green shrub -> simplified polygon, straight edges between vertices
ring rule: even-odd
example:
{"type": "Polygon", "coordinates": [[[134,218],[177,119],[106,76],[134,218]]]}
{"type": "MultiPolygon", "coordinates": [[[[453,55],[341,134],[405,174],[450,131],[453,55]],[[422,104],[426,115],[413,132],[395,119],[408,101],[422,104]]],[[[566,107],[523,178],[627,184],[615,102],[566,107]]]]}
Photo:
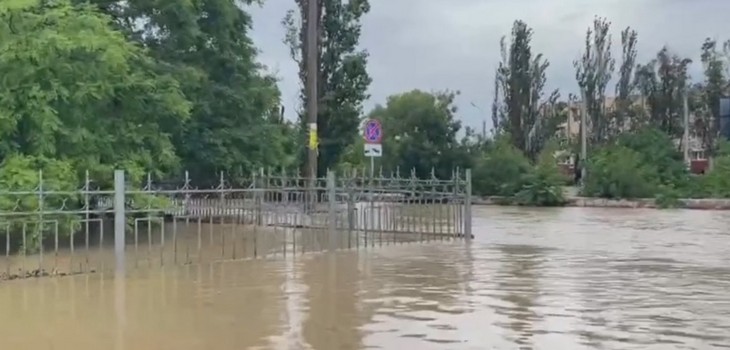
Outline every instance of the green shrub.
{"type": "Polygon", "coordinates": [[[703,176],[696,177],[697,186],[701,189],[701,194],[706,197],[719,198],[730,198],[730,155],[720,155],[714,159],[713,169],[708,173],[703,176]]]}
{"type": "Polygon", "coordinates": [[[556,206],[565,204],[562,187],[566,180],[557,165],[557,161],[554,156],[556,148],[551,142],[539,156],[537,164],[533,166],[523,153],[508,143],[504,137],[490,145],[482,159],[477,162],[477,166],[474,170],[473,183],[474,193],[480,195],[490,195],[507,197],[499,204],[511,204],[535,206],[556,206]]]}
{"type": "Polygon", "coordinates": [[[649,164],[655,168],[656,173],[659,183],[664,184],[682,185],[687,181],[689,173],[684,161],[682,154],[674,143],[671,137],[659,130],[652,128],[646,128],[634,132],[622,134],[618,139],[617,145],[625,147],[638,153],[645,164],[649,164]]]}
{"type": "Polygon", "coordinates": [[[536,170],[536,172],[529,174],[524,177],[524,183],[520,191],[515,196],[516,203],[520,205],[531,206],[560,206],[566,203],[561,186],[551,182],[551,181],[540,174],[536,170]]]}
{"type": "Polygon", "coordinates": [[[490,146],[482,158],[478,160],[475,168],[473,172],[473,190],[475,194],[480,195],[505,196],[513,196],[522,189],[522,184],[523,176],[531,171],[531,166],[529,160],[517,149],[503,139],[500,139],[490,146]]]}
{"type": "Polygon", "coordinates": [[[583,186],[583,195],[592,197],[613,198],[652,198],[657,192],[659,184],[658,172],[652,164],[646,162],[642,154],[623,146],[609,146],[594,153],[587,163],[588,174],[583,186]]]}
{"type": "Polygon", "coordinates": [[[40,248],[42,232],[44,237],[54,230],[53,226],[58,223],[59,235],[68,236],[72,230],[77,229],[78,225],[73,215],[66,215],[60,212],[72,210],[78,207],[79,199],[75,192],[77,188],[76,176],[70,163],[65,161],[38,157],[14,155],[7,158],[0,164],[0,211],[3,215],[0,219],[0,234],[11,233],[11,245],[27,252],[33,252],[40,248]],[[42,192],[53,192],[42,196],[38,195],[42,183],[42,192]],[[23,244],[23,231],[25,231],[25,243],[23,244]]]}
{"type": "Polygon", "coordinates": [[[658,192],[655,196],[655,201],[656,205],[660,208],[676,208],[680,206],[681,202],[682,193],[670,185],[660,185],[658,192]]]}
{"type": "MultiPolygon", "coordinates": [[[[82,180],[71,163],[67,161],[41,157],[14,155],[5,159],[0,165],[0,242],[5,245],[5,235],[9,232],[11,249],[33,253],[40,249],[42,243],[54,239],[57,227],[59,239],[68,238],[72,233],[81,229],[82,217],[77,214],[83,206],[82,180]]],[[[129,228],[133,227],[135,217],[143,216],[160,217],[165,209],[172,208],[172,202],[164,196],[141,192],[144,177],[142,171],[133,168],[127,172],[129,186],[127,196],[128,208],[127,223],[129,228]]],[[[100,185],[102,190],[112,190],[111,181],[114,167],[109,166],[109,175],[95,183],[95,187],[100,185]]]]}
{"type": "Polygon", "coordinates": [[[554,155],[557,153],[557,144],[550,142],[548,144],[539,155],[537,164],[527,174],[523,175],[521,182],[522,184],[521,188],[515,196],[516,202],[521,205],[538,206],[560,206],[565,204],[565,198],[563,192],[562,187],[566,181],[565,177],[561,172],[557,164],[557,160],[554,155]]]}

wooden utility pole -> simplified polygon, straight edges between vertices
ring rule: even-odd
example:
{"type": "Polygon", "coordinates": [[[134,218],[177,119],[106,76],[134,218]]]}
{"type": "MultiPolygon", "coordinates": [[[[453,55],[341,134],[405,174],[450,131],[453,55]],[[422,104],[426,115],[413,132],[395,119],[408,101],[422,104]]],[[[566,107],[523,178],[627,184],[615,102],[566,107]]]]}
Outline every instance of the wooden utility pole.
{"type": "Polygon", "coordinates": [[[581,87],[581,97],[582,99],[580,107],[581,115],[580,127],[581,145],[581,157],[580,161],[581,169],[581,184],[584,184],[586,179],[587,173],[587,142],[588,124],[586,99],[586,95],[585,90],[581,87]]]}
{"type": "Polygon", "coordinates": [[[306,67],[306,101],[307,119],[309,131],[308,144],[307,169],[306,174],[310,184],[310,189],[314,189],[317,177],[318,149],[317,121],[318,111],[318,93],[317,89],[318,85],[319,67],[318,33],[319,17],[319,0],[307,0],[307,12],[305,16],[306,22],[306,58],[307,62],[306,67]]]}
{"type": "Polygon", "coordinates": [[[682,144],[683,148],[683,154],[685,163],[688,167],[690,166],[689,143],[690,139],[689,134],[689,116],[688,103],[687,88],[685,87],[683,94],[683,121],[684,127],[682,144]]]}

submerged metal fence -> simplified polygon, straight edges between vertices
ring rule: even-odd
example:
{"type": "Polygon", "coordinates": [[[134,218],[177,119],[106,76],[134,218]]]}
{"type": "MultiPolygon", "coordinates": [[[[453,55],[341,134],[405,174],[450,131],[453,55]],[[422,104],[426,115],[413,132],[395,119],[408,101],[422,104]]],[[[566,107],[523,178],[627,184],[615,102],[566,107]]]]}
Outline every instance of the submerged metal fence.
{"type": "Polygon", "coordinates": [[[87,176],[81,188],[65,188],[53,179],[46,179],[39,173],[36,187],[31,190],[0,188],[0,280],[17,278],[85,273],[107,270],[117,266],[128,267],[211,262],[303,253],[326,250],[363,248],[403,243],[471,238],[471,173],[467,169],[463,176],[457,170],[449,180],[394,176],[367,177],[354,173],[340,177],[329,171],[327,177],[314,180],[262,171],[234,186],[222,175],[216,188],[194,188],[188,176],[177,185],[154,183],[151,178],[136,186],[125,179],[124,171],[115,171],[113,184],[97,185],[87,176]]]}

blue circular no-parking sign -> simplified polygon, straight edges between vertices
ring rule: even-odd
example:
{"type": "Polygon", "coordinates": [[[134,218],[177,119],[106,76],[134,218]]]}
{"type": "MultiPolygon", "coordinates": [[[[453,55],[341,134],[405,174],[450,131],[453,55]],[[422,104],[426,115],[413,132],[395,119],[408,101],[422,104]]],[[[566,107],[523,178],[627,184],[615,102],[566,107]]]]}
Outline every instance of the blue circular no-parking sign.
{"type": "Polygon", "coordinates": [[[366,142],[376,144],[380,143],[382,140],[382,126],[379,120],[375,119],[370,119],[365,123],[364,137],[366,142]]]}

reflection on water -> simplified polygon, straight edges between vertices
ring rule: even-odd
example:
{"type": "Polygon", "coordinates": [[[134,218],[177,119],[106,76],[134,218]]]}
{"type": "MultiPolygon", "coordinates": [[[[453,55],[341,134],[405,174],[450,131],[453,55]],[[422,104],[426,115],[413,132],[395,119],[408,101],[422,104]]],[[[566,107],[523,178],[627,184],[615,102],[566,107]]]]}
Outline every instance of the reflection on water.
{"type": "Polygon", "coordinates": [[[9,349],[95,350],[100,349],[334,349],[702,349],[730,347],[730,273],[729,216],[723,212],[620,210],[576,208],[531,210],[514,208],[475,208],[474,243],[442,242],[396,245],[326,254],[311,254],[246,261],[132,269],[124,279],[102,274],[0,282],[0,344],[9,349]]]}

